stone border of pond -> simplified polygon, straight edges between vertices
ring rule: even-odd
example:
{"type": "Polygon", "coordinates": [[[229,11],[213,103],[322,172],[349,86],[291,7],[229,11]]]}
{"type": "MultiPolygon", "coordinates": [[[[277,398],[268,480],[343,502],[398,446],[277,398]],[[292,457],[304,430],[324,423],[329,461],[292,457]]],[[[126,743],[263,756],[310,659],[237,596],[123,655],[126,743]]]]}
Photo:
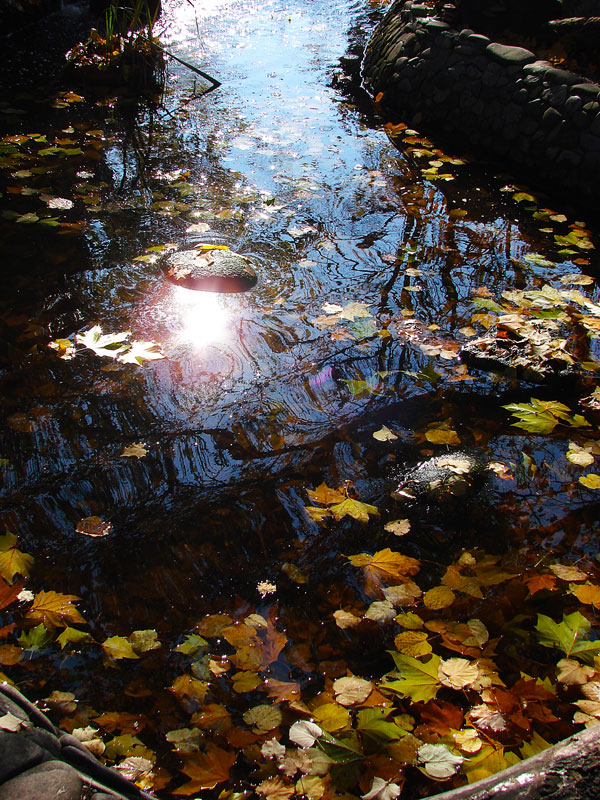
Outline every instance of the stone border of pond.
{"type": "Polygon", "coordinates": [[[0,729],[0,800],[83,800],[155,800],[153,796],[141,790],[117,771],[104,765],[75,737],[56,728],[44,713],[13,687],[3,682],[0,686],[0,719],[5,718],[4,724],[17,730],[0,729]]]}
{"type": "Polygon", "coordinates": [[[575,73],[555,67],[525,48],[498,43],[470,29],[457,29],[427,6],[412,0],[396,0],[373,34],[366,48],[362,69],[364,86],[389,114],[425,133],[444,136],[464,149],[473,151],[551,189],[568,189],[572,200],[600,201],[600,86],[575,73]]]}
{"type": "Polygon", "coordinates": [[[507,769],[475,783],[433,796],[437,800],[541,800],[545,798],[555,800],[597,800],[600,796],[600,726],[595,726],[584,730],[541,752],[507,769]]]}

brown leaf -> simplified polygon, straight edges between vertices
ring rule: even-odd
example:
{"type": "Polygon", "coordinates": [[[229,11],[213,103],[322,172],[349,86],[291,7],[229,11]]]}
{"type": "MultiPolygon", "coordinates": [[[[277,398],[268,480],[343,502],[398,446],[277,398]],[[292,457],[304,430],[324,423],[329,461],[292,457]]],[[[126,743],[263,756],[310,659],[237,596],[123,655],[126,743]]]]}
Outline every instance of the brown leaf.
{"type": "Polygon", "coordinates": [[[441,700],[437,700],[422,704],[417,704],[412,707],[415,711],[418,710],[423,724],[427,726],[430,730],[443,736],[447,735],[451,729],[459,730],[463,724],[464,716],[463,711],[459,708],[448,702],[441,700]]]}
{"type": "Polygon", "coordinates": [[[269,677],[265,682],[264,687],[269,697],[274,698],[276,703],[287,701],[299,700],[301,694],[299,682],[286,682],[277,680],[269,677]]]}
{"type": "Polygon", "coordinates": [[[230,714],[224,705],[212,703],[205,706],[197,712],[191,716],[191,723],[195,726],[204,730],[212,730],[219,734],[223,734],[230,730],[232,726],[230,714]]]}
{"type": "Polygon", "coordinates": [[[173,791],[178,795],[189,795],[194,794],[204,789],[212,789],[217,785],[228,780],[230,771],[236,759],[236,754],[220,748],[210,742],[206,742],[206,753],[192,753],[184,756],[184,766],[181,771],[192,780],[173,791]]]}
{"type": "Polygon", "coordinates": [[[127,712],[107,712],[102,715],[93,719],[96,724],[104,730],[111,733],[118,730],[123,734],[130,734],[134,735],[140,732],[147,724],[148,721],[144,714],[134,714],[127,712]]]}
{"type": "Polygon", "coordinates": [[[16,600],[23,588],[23,582],[19,581],[12,585],[8,584],[4,579],[0,577],[0,610],[7,607],[16,600]]]}

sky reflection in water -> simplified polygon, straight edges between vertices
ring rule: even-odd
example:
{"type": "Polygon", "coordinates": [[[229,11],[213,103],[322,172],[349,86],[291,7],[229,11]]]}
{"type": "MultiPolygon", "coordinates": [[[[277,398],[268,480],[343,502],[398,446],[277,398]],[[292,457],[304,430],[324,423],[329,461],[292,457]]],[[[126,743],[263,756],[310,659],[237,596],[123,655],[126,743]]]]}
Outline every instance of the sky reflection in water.
{"type": "Polygon", "coordinates": [[[226,306],[222,295],[216,293],[195,291],[181,287],[173,287],[171,302],[174,314],[178,317],[180,323],[176,337],[178,341],[191,344],[195,350],[202,350],[205,346],[216,342],[225,343],[230,339],[231,333],[232,310],[226,306]]]}

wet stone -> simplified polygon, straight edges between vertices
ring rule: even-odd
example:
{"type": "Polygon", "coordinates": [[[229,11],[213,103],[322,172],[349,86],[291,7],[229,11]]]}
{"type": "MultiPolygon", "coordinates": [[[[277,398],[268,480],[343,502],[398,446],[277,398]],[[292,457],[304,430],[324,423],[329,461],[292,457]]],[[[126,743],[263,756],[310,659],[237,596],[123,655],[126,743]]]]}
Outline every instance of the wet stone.
{"type": "Polygon", "coordinates": [[[468,497],[480,488],[483,483],[486,473],[481,463],[474,457],[462,451],[457,451],[432,458],[420,464],[407,473],[392,496],[399,501],[419,500],[444,504],[468,497]]]}
{"type": "Polygon", "coordinates": [[[499,60],[508,63],[525,65],[535,61],[536,57],[531,51],[518,47],[505,45],[494,42],[486,46],[486,51],[499,60]]]}
{"type": "Polygon", "coordinates": [[[63,800],[80,800],[83,783],[76,771],[67,765],[56,761],[50,761],[23,772],[0,786],[0,800],[55,800],[59,798],[63,800]]]}
{"type": "Polygon", "coordinates": [[[228,293],[243,292],[253,287],[257,281],[257,276],[249,258],[227,250],[214,249],[202,251],[196,250],[177,252],[168,258],[169,267],[167,273],[167,278],[172,282],[186,288],[203,291],[228,293]]]}
{"type": "Polygon", "coordinates": [[[38,765],[47,758],[47,753],[33,742],[27,740],[21,735],[0,730],[0,782],[6,781],[22,771],[38,765]]]}

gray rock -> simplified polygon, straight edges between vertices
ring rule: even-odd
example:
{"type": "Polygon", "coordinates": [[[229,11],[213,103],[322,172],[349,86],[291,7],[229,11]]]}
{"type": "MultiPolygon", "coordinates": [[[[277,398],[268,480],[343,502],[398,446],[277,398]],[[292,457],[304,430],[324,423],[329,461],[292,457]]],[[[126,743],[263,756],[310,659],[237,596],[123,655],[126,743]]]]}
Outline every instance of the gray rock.
{"type": "Polygon", "coordinates": [[[18,775],[0,786],[0,800],[63,800],[80,800],[83,783],[76,771],[64,763],[56,761],[49,761],[26,771],[18,775]]]}
{"type": "Polygon", "coordinates": [[[476,491],[482,485],[485,474],[482,464],[472,456],[462,451],[457,451],[429,459],[408,472],[392,496],[398,500],[418,500],[439,503],[452,502],[459,498],[464,498],[476,491]]]}
{"type": "Polygon", "coordinates": [[[242,292],[251,288],[257,283],[257,276],[248,258],[228,250],[220,250],[216,249],[208,251],[190,250],[175,253],[168,258],[169,268],[167,272],[167,278],[175,284],[196,290],[227,293],[242,292]]]}
{"type": "Polygon", "coordinates": [[[492,42],[486,47],[486,51],[491,55],[500,61],[524,65],[532,63],[536,60],[536,56],[530,51],[520,47],[510,46],[492,42]]]}
{"type": "MultiPolygon", "coordinates": [[[[0,731],[0,782],[6,781],[23,771],[39,764],[43,761],[49,759],[48,754],[34,742],[29,741],[19,734],[4,731],[0,731]]],[[[15,794],[14,798],[19,797],[15,794]]]]}

